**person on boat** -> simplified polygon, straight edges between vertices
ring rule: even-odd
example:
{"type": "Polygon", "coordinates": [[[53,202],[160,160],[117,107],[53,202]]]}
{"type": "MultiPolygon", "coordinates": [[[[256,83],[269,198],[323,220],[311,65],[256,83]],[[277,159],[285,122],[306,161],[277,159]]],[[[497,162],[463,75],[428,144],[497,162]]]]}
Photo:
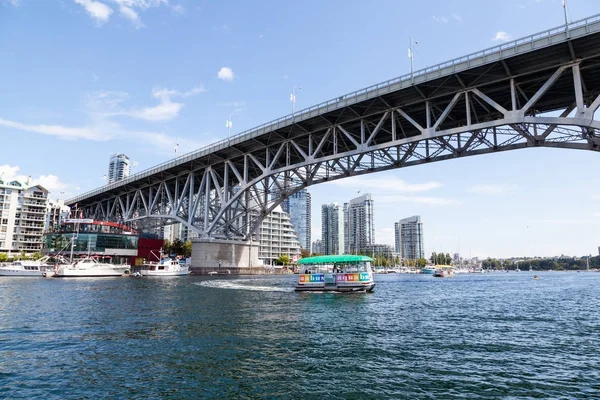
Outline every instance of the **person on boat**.
{"type": "Polygon", "coordinates": [[[307,268],[304,273],[307,274],[309,274],[309,270],[307,268]]]}

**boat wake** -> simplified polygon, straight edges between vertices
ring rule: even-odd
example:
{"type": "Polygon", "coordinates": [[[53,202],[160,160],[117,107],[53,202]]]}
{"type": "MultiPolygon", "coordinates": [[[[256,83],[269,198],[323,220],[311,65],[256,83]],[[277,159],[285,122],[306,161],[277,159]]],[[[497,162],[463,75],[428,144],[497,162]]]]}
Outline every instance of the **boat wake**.
{"type": "Polygon", "coordinates": [[[291,287],[269,286],[263,286],[251,285],[256,280],[210,280],[212,281],[207,281],[195,283],[195,284],[201,286],[221,289],[244,290],[252,291],[273,292],[292,292],[294,289],[291,287]]]}

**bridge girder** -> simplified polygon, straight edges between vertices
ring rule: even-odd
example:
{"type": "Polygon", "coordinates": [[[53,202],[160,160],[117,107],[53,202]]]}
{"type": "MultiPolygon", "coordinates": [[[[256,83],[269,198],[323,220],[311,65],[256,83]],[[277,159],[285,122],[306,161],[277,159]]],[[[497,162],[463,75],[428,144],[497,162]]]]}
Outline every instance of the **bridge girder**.
{"type": "Polygon", "coordinates": [[[313,126],[305,122],[294,123],[286,129],[258,138],[255,146],[233,147],[206,162],[193,164],[176,174],[130,189],[124,189],[104,199],[84,204],[83,209],[86,216],[105,220],[130,221],[145,227],[181,222],[203,237],[246,239],[269,213],[288,196],[306,187],[347,177],[462,157],[533,147],[551,147],[599,151],[600,147],[600,122],[594,118],[600,103],[600,58],[565,62],[557,67],[546,69],[542,79],[532,73],[512,76],[508,70],[502,85],[461,86],[442,96],[434,88],[417,103],[395,105],[374,101],[362,108],[343,109],[335,120],[330,119],[313,126]],[[556,93],[561,93],[560,105],[553,98],[556,93]]]}

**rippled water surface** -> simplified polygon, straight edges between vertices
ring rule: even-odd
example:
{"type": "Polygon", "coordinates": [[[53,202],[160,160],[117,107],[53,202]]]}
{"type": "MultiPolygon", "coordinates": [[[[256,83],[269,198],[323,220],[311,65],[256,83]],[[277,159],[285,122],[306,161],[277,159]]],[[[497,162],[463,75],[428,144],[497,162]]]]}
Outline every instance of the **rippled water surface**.
{"type": "Polygon", "coordinates": [[[576,398],[600,399],[600,273],[542,273],[540,280],[532,280],[532,272],[465,275],[441,279],[423,275],[376,275],[377,285],[373,294],[338,294],[294,293],[295,276],[222,276],[157,279],[116,278],[100,279],[57,279],[0,277],[0,398],[86,399],[279,398],[385,399],[576,398]]]}

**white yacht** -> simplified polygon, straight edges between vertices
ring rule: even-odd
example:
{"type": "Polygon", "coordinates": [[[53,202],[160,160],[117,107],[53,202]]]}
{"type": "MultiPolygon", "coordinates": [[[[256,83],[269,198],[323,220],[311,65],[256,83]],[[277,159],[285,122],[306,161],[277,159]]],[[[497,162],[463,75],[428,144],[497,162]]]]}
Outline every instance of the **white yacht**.
{"type": "Polygon", "coordinates": [[[188,275],[190,272],[188,266],[185,264],[181,264],[178,260],[174,260],[170,258],[165,258],[158,262],[150,262],[142,265],[140,272],[141,276],[181,276],[188,275]]]}
{"type": "Polygon", "coordinates": [[[0,266],[0,276],[28,276],[41,277],[46,268],[46,262],[48,259],[48,257],[43,257],[42,259],[34,261],[30,260],[25,260],[13,261],[10,265],[0,266]]]}
{"type": "Polygon", "coordinates": [[[74,261],[73,263],[58,265],[55,269],[54,277],[116,277],[128,274],[131,266],[124,264],[119,265],[99,262],[95,259],[90,257],[74,261]]]}

